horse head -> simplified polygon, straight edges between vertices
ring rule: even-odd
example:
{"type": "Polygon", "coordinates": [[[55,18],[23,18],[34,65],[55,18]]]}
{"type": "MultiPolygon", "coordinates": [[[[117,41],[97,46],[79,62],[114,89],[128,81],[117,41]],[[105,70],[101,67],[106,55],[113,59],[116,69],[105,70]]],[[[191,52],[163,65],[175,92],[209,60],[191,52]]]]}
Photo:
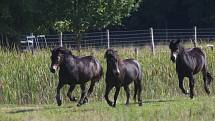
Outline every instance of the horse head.
{"type": "Polygon", "coordinates": [[[114,72],[112,73],[117,76],[121,73],[120,72],[118,65],[119,61],[118,52],[117,51],[112,49],[108,49],[105,53],[104,57],[105,57],[107,62],[107,66],[109,69],[107,70],[114,72]]]}
{"type": "Polygon", "coordinates": [[[59,48],[53,48],[55,49],[51,50],[52,55],[51,56],[51,65],[50,70],[52,73],[56,73],[55,72],[60,66],[64,58],[64,55],[67,54],[73,54],[68,50],[66,50],[66,49],[62,47],[57,47],[59,48]]]}
{"type": "Polygon", "coordinates": [[[172,62],[175,62],[177,57],[179,53],[180,44],[180,40],[172,40],[174,41],[170,41],[169,48],[171,51],[171,58],[172,62]]]}

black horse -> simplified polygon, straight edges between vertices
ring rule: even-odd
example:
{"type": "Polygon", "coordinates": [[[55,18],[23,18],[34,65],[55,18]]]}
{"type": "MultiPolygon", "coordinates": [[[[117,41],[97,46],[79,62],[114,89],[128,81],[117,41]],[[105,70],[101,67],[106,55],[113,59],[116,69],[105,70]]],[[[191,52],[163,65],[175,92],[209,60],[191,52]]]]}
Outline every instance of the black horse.
{"type": "Polygon", "coordinates": [[[74,96],[71,96],[76,84],[80,84],[81,89],[82,91],[80,100],[77,105],[78,106],[82,105],[83,104],[88,101],[88,96],[92,93],[95,83],[99,81],[101,78],[103,74],[103,70],[101,65],[98,60],[91,56],[82,57],[78,57],[74,55],[69,51],[61,47],[52,50],[50,71],[53,73],[59,68],[59,82],[57,88],[57,92],[56,99],[59,107],[62,103],[60,97],[60,89],[64,86],[62,85],[66,84],[70,85],[67,95],[69,97],[70,101],[74,101],[76,100],[74,96]],[[86,82],[90,81],[91,80],[90,88],[89,89],[86,96],[86,82]]]}
{"type": "Polygon", "coordinates": [[[134,99],[136,102],[136,96],[138,93],[138,102],[140,107],[142,104],[141,93],[142,89],[141,82],[142,78],[142,74],[141,67],[137,60],[131,59],[120,60],[117,51],[110,49],[108,49],[105,53],[105,57],[107,62],[107,66],[106,79],[105,78],[106,83],[105,98],[108,104],[111,106],[115,107],[116,105],[116,101],[120,91],[121,86],[123,86],[127,96],[126,105],[130,104],[129,103],[130,92],[129,91],[129,85],[133,80],[134,82],[135,91],[134,94],[134,99]],[[110,101],[108,97],[109,93],[114,86],[116,89],[116,91],[114,97],[114,103],[111,101],[110,101]]]}
{"type": "Polygon", "coordinates": [[[208,71],[207,66],[206,57],[203,51],[199,48],[194,48],[186,49],[180,44],[180,40],[173,40],[175,41],[171,41],[169,47],[171,51],[171,60],[174,62],[176,62],[176,69],[178,76],[179,82],[179,86],[184,94],[189,94],[189,91],[186,91],[184,88],[183,81],[184,77],[188,77],[189,79],[190,94],[190,98],[193,98],[194,94],[194,85],[195,81],[193,75],[194,75],[201,71],[203,75],[204,85],[205,90],[207,94],[210,94],[210,91],[208,87],[213,79],[211,74],[208,71]]]}

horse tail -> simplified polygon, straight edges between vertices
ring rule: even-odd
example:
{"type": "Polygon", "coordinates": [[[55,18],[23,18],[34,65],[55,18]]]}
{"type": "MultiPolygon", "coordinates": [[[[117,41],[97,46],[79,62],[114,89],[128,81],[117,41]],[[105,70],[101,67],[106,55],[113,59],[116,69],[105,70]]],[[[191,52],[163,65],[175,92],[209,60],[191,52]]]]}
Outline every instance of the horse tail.
{"type": "Polygon", "coordinates": [[[208,84],[210,85],[213,80],[213,79],[212,75],[208,72],[207,73],[208,84]]]}
{"type": "Polygon", "coordinates": [[[138,64],[139,72],[139,76],[138,77],[141,82],[143,76],[142,69],[139,63],[138,64]]]}
{"type": "Polygon", "coordinates": [[[104,73],[103,70],[102,66],[99,67],[101,67],[100,70],[99,74],[100,78],[102,77],[104,73]]]}
{"type": "Polygon", "coordinates": [[[135,85],[135,91],[134,98],[136,102],[136,93],[138,96],[138,102],[139,106],[142,106],[142,99],[141,95],[142,89],[142,84],[141,80],[142,82],[142,77],[143,75],[141,66],[139,62],[137,60],[136,63],[138,68],[138,72],[139,72],[137,76],[137,79],[135,85]]]}
{"type": "Polygon", "coordinates": [[[138,61],[134,60],[135,64],[136,63],[138,70],[139,73],[138,74],[136,79],[138,79],[136,81],[138,82],[135,82],[136,84],[135,83],[136,87],[135,85],[136,90],[140,93],[142,89],[142,85],[141,82],[143,74],[142,73],[142,69],[140,63],[138,61]]]}
{"type": "Polygon", "coordinates": [[[96,58],[95,60],[96,65],[97,69],[97,71],[98,77],[97,75],[98,79],[97,82],[102,78],[103,74],[103,70],[102,66],[98,60],[96,58]]]}

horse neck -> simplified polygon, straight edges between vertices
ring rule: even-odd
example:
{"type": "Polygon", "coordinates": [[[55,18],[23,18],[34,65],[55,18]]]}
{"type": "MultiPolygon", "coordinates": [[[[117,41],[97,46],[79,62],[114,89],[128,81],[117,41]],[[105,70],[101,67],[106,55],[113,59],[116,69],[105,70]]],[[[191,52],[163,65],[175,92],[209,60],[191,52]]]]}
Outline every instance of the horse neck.
{"type": "Polygon", "coordinates": [[[69,54],[65,54],[63,57],[63,59],[61,65],[62,66],[66,65],[64,64],[69,64],[69,63],[73,65],[75,65],[76,61],[76,57],[73,55],[69,54]]]}
{"type": "MultiPolygon", "coordinates": [[[[118,64],[117,62],[119,70],[121,67],[122,66],[119,66],[123,64],[123,60],[122,60],[118,58],[118,64]]],[[[110,67],[107,62],[107,70],[112,70],[112,68],[110,68],[110,67]]]]}
{"type": "Polygon", "coordinates": [[[181,45],[179,45],[179,53],[177,54],[182,55],[186,54],[185,53],[185,48],[181,45]]]}
{"type": "Polygon", "coordinates": [[[185,56],[187,56],[185,49],[181,44],[179,47],[179,51],[177,59],[178,60],[182,61],[182,62],[186,60],[184,60],[185,56]]]}
{"type": "Polygon", "coordinates": [[[107,66],[106,65],[107,69],[108,70],[112,70],[108,63],[108,59],[106,64],[107,66]]]}

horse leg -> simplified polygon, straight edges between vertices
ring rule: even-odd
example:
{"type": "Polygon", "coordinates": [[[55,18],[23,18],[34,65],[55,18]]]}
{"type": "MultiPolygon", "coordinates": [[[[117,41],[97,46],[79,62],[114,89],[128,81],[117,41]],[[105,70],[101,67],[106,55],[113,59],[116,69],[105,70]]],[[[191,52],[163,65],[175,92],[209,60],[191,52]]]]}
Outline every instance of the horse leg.
{"type": "Polygon", "coordinates": [[[204,88],[207,94],[209,95],[210,93],[209,87],[208,86],[209,84],[207,76],[207,71],[205,65],[202,70],[203,77],[204,83],[204,88]]]}
{"type": "Polygon", "coordinates": [[[142,90],[141,81],[139,79],[138,83],[139,82],[137,85],[138,93],[138,102],[139,106],[142,106],[142,101],[141,94],[142,90]]]}
{"type": "Polygon", "coordinates": [[[113,102],[109,100],[109,96],[108,98],[109,93],[113,87],[113,85],[111,85],[107,84],[106,86],[105,93],[105,97],[104,95],[106,102],[107,100],[107,102],[109,106],[113,106],[113,102]]]}
{"type": "Polygon", "coordinates": [[[57,92],[56,99],[58,106],[61,106],[62,102],[60,98],[60,90],[63,86],[65,84],[63,84],[59,81],[57,88],[57,92]]]}
{"type": "Polygon", "coordinates": [[[77,99],[73,96],[72,95],[73,90],[75,89],[75,85],[70,85],[70,87],[67,93],[67,95],[71,102],[72,101],[77,101],[77,99]]]}
{"type": "Polygon", "coordinates": [[[189,78],[189,82],[190,92],[190,98],[192,99],[194,95],[194,85],[195,81],[193,77],[193,76],[192,74],[189,78]]]}
{"type": "Polygon", "coordinates": [[[179,82],[179,86],[182,91],[185,95],[189,94],[189,91],[184,89],[184,83],[183,85],[184,77],[185,76],[179,76],[181,75],[178,76],[179,82]]]}
{"type": "Polygon", "coordinates": [[[129,87],[130,86],[126,85],[124,87],[124,91],[125,89],[127,99],[125,105],[128,105],[129,103],[130,94],[129,90],[130,92],[129,87]]]}
{"type": "Polygon", "coordinates": [[[134,94],[133,99],[136,104],[136,97],[138,89],[137,90],[138,86],[134,81],[134,94]]]}
{"type": "Polygon", "coordinates": [[[87,84],[84,83],[80,84],[80,85],[82,93],[81,91],[81,97],[77,105],[78,106],[82,106],[80,105],[84,104],[84,101],[86,93],[86,85],[87,84]]]}
{"type": "Polygon", "coordinates": [[[84,103],[87,103],[88,102],[88,98],[91,94],[93,91],[96,81],[91,81],[90,87],[87,93],[87,95],[84,100],[84,103]]]}
{"type": "Polygon", "coordinates": [[[120,90],[120,86],[116,86],[115,85],[116,89],[114,96],[114,102],[113,107],[116,107],[116,104],[117,98],[119,94],[120,90]]]}

